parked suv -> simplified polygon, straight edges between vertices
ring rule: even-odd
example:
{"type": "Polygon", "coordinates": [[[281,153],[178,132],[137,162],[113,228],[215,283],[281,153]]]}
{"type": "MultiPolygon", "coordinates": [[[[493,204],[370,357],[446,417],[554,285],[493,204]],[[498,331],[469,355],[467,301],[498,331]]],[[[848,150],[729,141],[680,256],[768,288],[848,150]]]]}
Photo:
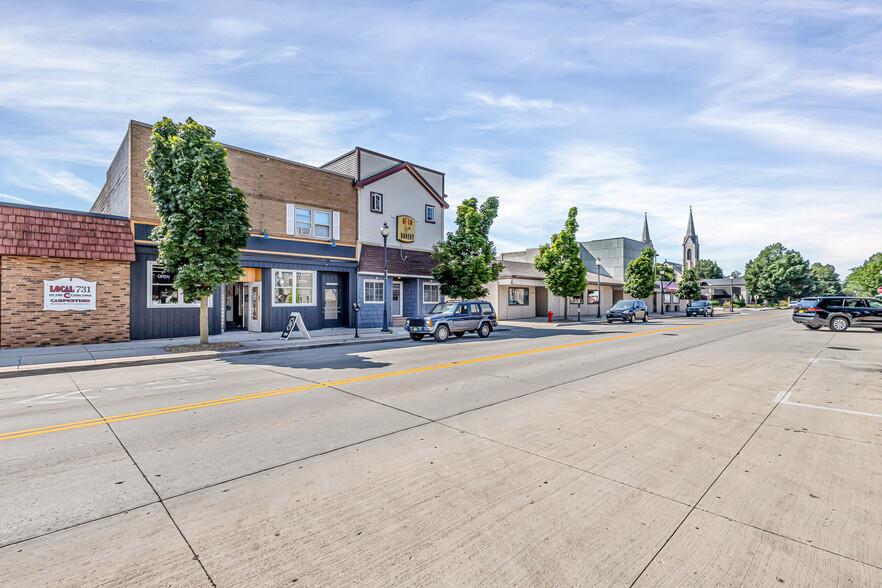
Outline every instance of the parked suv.
{"type": "Polygon", "coordinates": [[[446,302],[437,304],[429,315],[423,317],[407,318],[404,329],[409,333],[412,340],[419,341],[427,334],[432,335],[437,342],[445,342],[451,334],[457,337],[461,337],[468,332],[477,332],[480,338],[486,338],[497,325],[497,315],[491,304],[485,301],[461,301],[459,302],[446,302]]]}
{"type": "Polygon", "coordinates": [[[714,308],[712,302],[704,300],[695,300],[688,303],[686,309],[686,316],[697,316],[701,314],[704,316],[714,316],[714,308]]]}
{"type": "Polygon", "coordinates": [[[626,301],[622,300],[613,305],[606,313],[607,322],[611,323],[615,320],[620,320],[624,322],[634,322],[637,318],[647,323],[648,317],[648,311],[645,303],[639,300],[632,300],[626,301]]]}
{"type": "Polygon", "coordinates": [[[868,327],[878,331],[882,331],[882,301],[871,298],[840,296],[831,296],[827,297],[806,298],[800,301],[794,309],[792,317],[793,321],[816,331],[825,325],[832,331],[842,332],[851,327],[868,327]]]}

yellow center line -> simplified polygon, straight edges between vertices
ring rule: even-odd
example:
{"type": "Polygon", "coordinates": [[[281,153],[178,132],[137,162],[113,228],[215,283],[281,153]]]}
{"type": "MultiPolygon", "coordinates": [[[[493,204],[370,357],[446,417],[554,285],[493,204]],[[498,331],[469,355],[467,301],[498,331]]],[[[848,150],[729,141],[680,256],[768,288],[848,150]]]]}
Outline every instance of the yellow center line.
{"type": "Polygon", "coordinates": [[[692,328],[768,318],[768,316],[733,319],[717,322],[688,325],[578,342],[457,361],[434,365],[356,377],[249,394],[124,414],[23,430],[0,434],[0,441],[9,440],[112,423],[216,406],[316,389],[327,388],[459,366],[479,363],[520,356],[572,348],[587,345],[692,328]]]}

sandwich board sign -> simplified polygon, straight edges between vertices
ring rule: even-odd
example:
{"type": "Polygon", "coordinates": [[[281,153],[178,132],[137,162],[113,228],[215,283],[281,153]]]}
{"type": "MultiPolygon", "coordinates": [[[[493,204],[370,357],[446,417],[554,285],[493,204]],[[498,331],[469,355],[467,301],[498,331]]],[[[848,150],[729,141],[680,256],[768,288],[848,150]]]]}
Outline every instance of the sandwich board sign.
{"type": "Polygon", "coordinates": [[[299,312],[291,312],[284,331],[281,336],[281,339],[288,340],[294,331],[296,326],[302,337],[307,339],[311,339],[311,337],[299,312]]]}

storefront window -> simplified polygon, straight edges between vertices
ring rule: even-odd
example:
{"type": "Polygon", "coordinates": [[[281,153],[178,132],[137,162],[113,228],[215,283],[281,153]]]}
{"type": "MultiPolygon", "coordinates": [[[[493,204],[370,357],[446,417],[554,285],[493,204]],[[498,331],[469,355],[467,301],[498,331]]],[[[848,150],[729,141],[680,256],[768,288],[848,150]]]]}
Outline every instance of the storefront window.
{"type": "MultiPolygon", "coordinates": [[[[174,280],[172,275],[166,271],[164,267],[153,262],[148,262],[149,295],[148,306],[153,307],[165,308],[170,307],[198,307],[200,304],[199,300],[188,304],[183,302],[183,294],[181,290],[174,288],[174,280]]],[[[211,304],[211,296],[209,300],[211,304]]]]}
{"type": "Polygon", "coordinates": [[[364,281],[364,303],[384,303],[384,285],[383,281],[375,280],[364,281]]]}
{"type": "Polygon", "coordinates": [[[273,306],[314,305],[315,298],[314,293],[315,273],[310,271],[284,270],[275,269],[273,273],[273,295],[272,302],[273,306]]]}
{"type": "Polygon", "coordinates": [[[529,305],[529,288],[509,288],[509,300],[508,304],[511,306],[520,305],[529,305]]]}
{"type": "Polygon", "coordinates": [[[423,304],[434,304],[440,302],[440,285],[433,283],[423,283],[423,304]]]}

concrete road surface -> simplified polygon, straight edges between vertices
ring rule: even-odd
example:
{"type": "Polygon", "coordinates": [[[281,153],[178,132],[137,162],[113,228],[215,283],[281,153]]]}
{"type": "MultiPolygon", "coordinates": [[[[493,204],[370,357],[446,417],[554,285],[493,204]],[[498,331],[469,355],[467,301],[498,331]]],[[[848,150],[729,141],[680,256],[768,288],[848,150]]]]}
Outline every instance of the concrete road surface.
{"type": "Polygon", "coordinates": [[[882,332],[811,332],[792,323],[787,313],[769,312],[628,324],[518,327],[485,340],[472,336],[442,344],[407,342],[13,379],[0,381],[0,580],[3,586],[737,586],[882,586],[882,332]]]}

